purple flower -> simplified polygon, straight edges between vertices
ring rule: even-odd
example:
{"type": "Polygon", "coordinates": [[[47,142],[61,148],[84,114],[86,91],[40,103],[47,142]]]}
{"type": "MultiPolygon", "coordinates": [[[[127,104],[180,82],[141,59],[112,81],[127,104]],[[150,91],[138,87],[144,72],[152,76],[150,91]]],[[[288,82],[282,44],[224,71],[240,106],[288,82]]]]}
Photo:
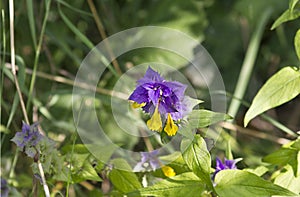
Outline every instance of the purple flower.
{"type": "Polygon", "coordinates": [[[0,196],[3,197],[7,197],[9,192],[9,188],[7,184],[7,181],[1,177],[1,191],[0,196]]]}
{"type": "Polygon", "coordinates": [[[158,150],[155,150],[151,152],[141,152],[141,161],[137,163],[133,170],[134,171],[138,172],[139,171],[144,171],[150,169],[155,170],[159,168],[160,166],[160,162],[157,157],[158,153],[158,150]]]}
{"type": "Polygon", "coordinates": [[[235,160],[226,160],[228,159],[224,158],[224,163],[222,162],[220,158],[217,157],[216,160],[216,168],[212,178],[214,180],[215,177],[217,173],[223,170],[230,169],[237,169],[236,165],[237,161],[235,160]]]}
{"type": "Polygon", "coordinates": [[[164,130],[169,136],[175,135],[179,127],[173,122],[179,120],[191,112],[193,107],[199,103],[192,103],[190,98],[184,95],[187,86],[178,82],[174,81],[166,81],[159,73],[155,71],[149,66],[143,78],[139,79],[137,82],[137,86],[133,93],[129,96],[129,100],[134,101],[133,106],[135,108],[142,107],[145,113],[150,113],[151,119],[147,121],[147,125],[150,130],[159,131],[160,133],[163,127],[163,123],[165,123],[164,130]]]}
{"type": "Polygon", "coordinates": [[[22,129],[22,131],[21,132],[17,132],[13,138],[10,140],[13,141],[21,150],[25,150],[25,152],[28,156],[33,158],[37,152],[37,145],[41,140],[43,137],[40,133],[37,126],[39,125],[36,123],[32,125],[29,125],[23,122],[22,129]]]}

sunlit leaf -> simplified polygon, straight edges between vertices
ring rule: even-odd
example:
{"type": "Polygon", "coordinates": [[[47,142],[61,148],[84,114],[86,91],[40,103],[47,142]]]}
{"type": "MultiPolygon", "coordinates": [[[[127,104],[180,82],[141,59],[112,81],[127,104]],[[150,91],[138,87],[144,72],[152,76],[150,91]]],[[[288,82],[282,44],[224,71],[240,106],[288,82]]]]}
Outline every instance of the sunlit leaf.
{"type": "Polygon", "coordinates": [[[289,21],[297,19],[300,15],[300,10],[297,6],[299,0],[290,0],[290,2],[289,9],[284,12],[274,23],[271,28],[272,31],[274,29],[283,23],[289,21]]]}
{"type": "Polygon", "coordinates": [[[294,42],[296,53],[298,57],[298,58],[300,62],[300,29],[299,29],[296,34],[295,37],[294,42]]]}
{"type": "Polygon", "coordinates": [[[271,77],[263,86],[259,91],[253,100],[253,101],[245,116],[244,120],[244,124],[246,127],[250,120],[251,120],[258,115],[270,109],[278,106],[284,103],[289,101],[295,97],[300,93],[300,72],[298,69],[291,67],[285,67],[271,77]]]}
{"type": "Polygon", "coordinates": [[[288,189],[293,192],[298,193],[300,193],[300,186],[299,188],[300,182],[300,176],[296,178],[294,175],[292,167],[289,165],[287,165],[279,175],[275,178],[274,183],[288,189]]]}
{"type": "Polygon", "coordinates": [[[295,196],[295,194],[288,190],[284,188],[267,181],[256,175],[246,171],[236,170],[224,170],[219,172],[216,176],[215,181],[216,185],[215,189],[218,195],[224,197],[241,197],[239,196],[247,197],[251,197],[255,196],[257,197],[277,195],[290,196],[295,196]]]}
{"type": "Polygon", "coordinates": [[[127,162],[126,161],[126,160],[118,158],[119,159],[115,159],[111,162],[114,168],[109,174],[109,176],[110,180],[116,189],[123,193],[127,193],[138,189],[142,187],[140,182],[139,181],[137,176],[133,173],[131,168],[127,162]]]}
{"type": "Polygon", "coordinates": [[[288,146],[284,146],[278,150],[270,154],[263,158],[263,161],[268,163],[284,166],[288,164],[293,168],[294,173],[296,177],[300,176],[300,148],[299,146],[300,142],[300,138],[289,145],[288,146]]]}
{"type": "Polygon", "coordinates": [[[144,188],[138,190],[127,194],[127,196],[131,197],[144,196],[195,196],[193,197],[201,196],[201,194],[204,190],[205,189],[205,185],[195,174],[191,172],[187,172],[161,181],[152,186],[151,186],[144,188]]]}
{"type": "Polygon", "coordinates": [[[202,180],[210,187],[212,187],[212,184],[210,176],[211,162],[211,158],[209,152],[208,152],[205,140],[199,135],[195,135],[195,136],[194,140],[186,139],[183,140],[181,144],[181,150],[183,154],[183,158],[190,169],[202,180]]]}

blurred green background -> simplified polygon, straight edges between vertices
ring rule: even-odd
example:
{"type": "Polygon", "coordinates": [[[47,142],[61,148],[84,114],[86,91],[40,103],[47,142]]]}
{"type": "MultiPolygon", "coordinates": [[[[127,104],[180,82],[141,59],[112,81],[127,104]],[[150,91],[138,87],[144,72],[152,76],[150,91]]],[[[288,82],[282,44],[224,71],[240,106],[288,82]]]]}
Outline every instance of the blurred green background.
{"type": "MultiPolygon", "coordinates": [[[[22,92],[26,103],[31,95],[27,111],[31,121],[39,121],[44,132],[58,143],[58,148],[71,143],[70,138],[75,132],[71,103],[72,93],[72,83],[81,62],[93,47],[107,37],[123,30],[135,27],[152,25],[168,27],[182,31],[200,42],[208,51],[216,63],[222,75],[227,93],[231,95],[234,91],[240,71],[250,39],[263,15],[269,8],[273,11],[263,31],[262,39],[259,43],[259,51],[244,100],[250,102],[261,86],[268,78],[282,67],[288,65],[297,65],[298,61],[294,49],[294,35],[299,26],[299,19],[282,25],[273,31],[269,30],[273,23],[288,6],[288,1],[278,0],[205,0],[191,1],[169,0],[136,1],[130,0],[109,0],[89,1],[83,0],[67,1],[59,0],[35,1],[27,0],[25,1],[15,1],[15,48],[17,57],[18,73],[22,92]],[[35,64],[37,44],[40,40],[41,31],[44,30],[42,45],[38,61],[35,64]],[[37,71],[34,89],[30,91],[32,72],[35,66],[37,71]],[[102,22],[101,33],[97,27],[97,19],[102,22]],[[46,25],[43,29],[43,22],[47,14],[46,25]],[[94,8],[99,17],[93,15],[94,8]],[[45,9],[50,2],[49,11],[45,9]]],[[[10,70],[9,22],[8,1],[2,1],[0,7],[2,11],[1,22],[1,135],[2,174],[7,174],[13,158],[15,147],[10,141],[16,131],[20,131],[23,117],[10,70]]],[[[224,135],[222,139],[233,138],[233,151],[238,156],[247,158],[241,163],[245,166],[260,162],[260,157],[276,149],[281,142],[277,140],[286,135],[258,117],[249,126],[250,130],[242,132],[228,132],[234,135],[224,135]],[[273,140],[267,136],[274,136],[279,137],[273,140]],[[253,136],[252,129],[256,132],[257,136],[253,136]]],[[[111,138],[130,149],[139,148],[139,140],[120,135],[119,128],[113,123],[110,105],[110,96],[98,94],[96,106],[101,114],[101,121],[106,122],[104,130],[108,131],[111,138]]],[[[132,66],[151,61],[157,61],[172,65],[176,59],[170,59],[167,54],[159,50],[151,49],[142,49],[125,54],[117,59],[122,73],[132,66]]],[[[267,113],[293,130],[300,130],[299,113],[300,104],[298,95],[296,99],[267,113]]],[[[112,89],[118,78],[107,70],[99,87],[106,89],[112,89]]],[[[237,124],[241,126],[246,107],[242,105],[235,120],[237,124]]],[[[20,173],[23,167],[31,163],[21,156],[16,168],[20,173]]],[[[215,152],[224,148],[223,144],[219,142],[215,152]]],[[[228,96],[228,105],[232,97],[228,96]]],[[[25,175],[19,178],[29,179],[25,175]]],[[[205,102],[208,95],[203,95],[205,102]]],[[[202,93],[206,90],[199,88],[202,93]]],[[[21,174],[31,173],[23,171],[21,174]]]]}

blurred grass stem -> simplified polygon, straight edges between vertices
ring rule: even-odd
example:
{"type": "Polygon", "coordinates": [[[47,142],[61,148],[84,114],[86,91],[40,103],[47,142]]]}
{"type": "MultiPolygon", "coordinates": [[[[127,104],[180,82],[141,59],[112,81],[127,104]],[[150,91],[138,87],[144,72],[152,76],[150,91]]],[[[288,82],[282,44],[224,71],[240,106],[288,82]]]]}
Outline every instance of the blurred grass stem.
{"type": "Polygon", "coordinates": [[[14,35],[14,2],[13,0],[9,0],[9,9],[10,33],[10,37],[11,55],[11,61],[12,71],[17,92],[20,99],[21,108],[25,119],[26,123],[29,124],[29,121],[24,102],[21,90],[19,84],[16,72],[15,58],[15,54],[14,35]]]}
{"type": "Polygon", "coordinates": [[[31,79],[29,91],[28,96],[27,104],[27,108],[26,110],[28,111],[30,107],[30,103],[32,99],[33,89],[35,84],[37,68],[38,66],[39,58],[43,41],[43,39],[45,31],[47,21],[50,9],[51,1],[52,0],[46,0],[46,9],[44,19],[43,21],[40,35],[37,47],[36,47],[34,63],[32,76],[31,79]]]}
{"type": "Polygon", "coordinates": [[[122,72],[117,61],[116,60],[111,48],[106,38],[107,38],[104,27],[101,21],[94,4],[93,0],[88,0],[88,2],[89,6],[94,18],[96,24],[99,32],[101,36],[106,48],[108,51],[109,55],[112,60],[112,63],[114,67],[118,74],[122,74],[122,72]]]}
{"type": "Polygon", "coordinates": [[[260,20],[257,25],[257,26],[252,35],[246,54],[244,61],[242,66],[234,93],[228,110],[228,114],[233,117],[235,118],[241,104],[240,99],[243,99],[245,93],[249,82],[254,65],[258,52],[262,36],[269,18],[271,16],[272,10],[271,8],[267,8],[263,13],[260,20]]]}

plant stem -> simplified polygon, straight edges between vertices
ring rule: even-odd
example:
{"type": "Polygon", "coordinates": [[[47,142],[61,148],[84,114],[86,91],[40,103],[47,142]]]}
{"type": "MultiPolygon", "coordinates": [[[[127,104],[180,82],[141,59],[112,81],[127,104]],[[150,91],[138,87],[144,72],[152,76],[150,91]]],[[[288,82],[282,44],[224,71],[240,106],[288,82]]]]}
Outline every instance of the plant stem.
{"type": "MultiPolygon", "coordinates": [[[[18,93],[19,99],[20,97],[20,102],[22,110],[26,123],[29,124],[29,121],[24,102],[21,90],[19,84],[16,72],[15,58],[15,54],[14,35],[14,0],[9,0],[9,7],[10,27],[10,34],[11,54],[11,61],[12,71],[14,78],[15,85],[18,93]]],[[[45,194],[46,197],[50,197],[50,194],[49,189],[46,183],[43,169],[41,164],[39,160],[38,161],[38,166],[41,176],[45,194]]],[[[16,152],[13,162],[13,166],[15,166],[17,161],[18,154],[16,152]]],[[[13,171],[11,171],[9,176],[13,176],[13,171]]]]}
{"type": "Polygon", "coordinates": [[[244,99],[243,98],[249,82],[254,65],[258,52],[259,46],[262,36],[264,30],[267,22],[272,12],[272,10],[273,9],[269,8],[264,11],[252,36],[249,44],[243,64],[241,69],[235,90],[228,110],[228,114],[235,118],[239,109],[241,103],[239,99],[244,99]]]}
{"type": "Polygon", "coordinates": [[[51,1],[52,0],[47,0],[46,3],[46,10],[43,22],[39,39],[38,45],[36,48],[36,50],[34,62],[33,71],[31,80],[30,85],[28,96],[27,104],[27,108],[26,110],[28,111],[30,107],[30,103],[32,99],[33,90],[35,83],[36,75],[38,64],[41,48],[42,46],[43,38],[45,30],[48,17],[50,9],[51,1]]]}
{"type": "Polygon", "coordinates": [[[279,122],[275,120],[271,117],[265,114],[261,114],[260,116],[265,120],[273,125],[279,129],[290,135],[294,137],[297,137],[298,135],[290,129],[284,125],[279,122]]]}
{"type": "Polygon", "coordinates": [[[10,36],[11,54],[11,61],[12,71],[17,92],[20,99],[21,108],[25,119],[26,123],[29,124],[29,120],[27,114],[26,109],[23,98],[20,88],[16,72],[15,59],[15,54],[14,35],[14,2],[13,0],[9,0],[9,7],[10,25],[10,36]]]}
{"type": "Polygon", "coordinates": [[[120,68],[118,63],[115,58],[111,48],[106,38],[107,38],[104,27],[96,10],[93,0],[88,0],[88,2],[90,9],[92,13],[97,26],[99,32],[101,36],[106,48],[108,51],[109,55],[112,60],[112,63],[114,67],[118,74],[122,74],[122,72],[120,68]]]}
{"type": "Polygon", "coordinates": [[[46,197],[50,197],[50,194],[48,186],[45,180],[45,177],[42,165],[40,162],[40,160],[37,161],[37,162],[41,177],[44,190],[45,194],[46,197]]]}

